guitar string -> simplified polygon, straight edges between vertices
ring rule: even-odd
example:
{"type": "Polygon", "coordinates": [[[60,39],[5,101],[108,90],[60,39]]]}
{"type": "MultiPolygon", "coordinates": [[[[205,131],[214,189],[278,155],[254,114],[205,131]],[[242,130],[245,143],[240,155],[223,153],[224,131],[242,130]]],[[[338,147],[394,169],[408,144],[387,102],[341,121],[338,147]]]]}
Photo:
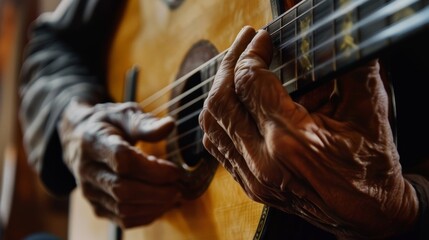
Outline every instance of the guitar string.
{"type": "MultiPolygon", "coordinates": [[[[218,57],[226,53],[220,54],[202,66],[196,69],[190,73],[177,80],[171,84],[162,89],[150,97],[139,103],[144,108],[153,103],[157,99],[163,96],[169,92],[169,91],[185,81],[191,76],[199,71],[204,67],[209,64],[220,59],[218,57]]],[[[299,41],[300,41],[301,37],[307,34],[318,30],[323,24],[328,23],[333,20],[339,16],[348,12],[354,9],[369,0],[362,0],[359,2],[355,2],[354,6],[344,7],[343,11],[340,11],[340,14],[334,14],[334,17],[329,17],[320,23],[315,25],[286,42],[279,46],[281,50],[299,41]]],[[[204,81],[198,85],[177,96],[169,101],[163,104],[152,111],[153,115],[157,115],[170,107],[199,88],[199,87],[210,83],[210,78],[209,81],[204,81]]],[[[396,1],[397,5],[397,10],[404,6],[417,2],[417,0],[413,0],[409,1],[396,1]]],[[[305,14],[309,12],[307,11],[288,23],[283,26],[279,29],[272,33],[271,32],[271,36],[275,34],[284,28],[298,18],[303,16],[305,14]]],[[[323,45],[328,43],[326,41],[324,44],[320,44],[318,47],[310,49],[311,50],[301,55],[310,54],[322,46],[323,45]]],[[[322,2],[310,9],[312,10],[319,6],[322,2]]],[[[380,9],[376,11],[382,11],[380,9]]],[[[343,34],[338,36],[343,36],[343,34]]]]}
{"type": "MultiPolygon", "coordinates": [[[[189,135],[188,134],[193,131],[191,131],[187,131],[187,132],[174,138],[173,140],[175,140],[185,135],[189,135]]],[[[284,84],[284,86],[290,84],[292,82],[296,82],[300,77],[296,78],[295,79],[284,84]]],[[[198,114],[200,112],[198,111],[197,111],[193,113],[195,114],[190,114],[193,116],[188,117],[185,121],[198,114]]],[[[276,70],[278,70],[287,66],[287,64],[285,64],[281,66],[276,70]]],[[[324,65],[320,67],[313,70],[315,71],[322,68],[323,67],[325,67],[325,65],[324,65]]],[[[191,129],[194,131],[199,129],[198,128],[198,127],[191,129]]],[[[332,60],[327,63],[333,62],[332,61],[335,59],[331,59],[332,60]]],[[[183,119],[179,120],[183,122],[183,119]]],[[[339,35],[337,38],[340,37],[339,35]]],[[[365,24],[360,24],[363,25],[365,24]]],[[[177,123],[180,124],[182,123],[177,123]]],[[[358,25],[357,27],[359,27],[358,25]]],[[[305,74],[307,74],[306,72],[305,74]]]]}
{"type": "MultiPolygon", "coordinates": [[[[141,102],[140,105],[144,108],[153,103],[157,99],[161,97],[170,92],[170,90],[176,87],[181,84],[185,81],[191,76],[201,70],[208,65],[221,59],[226,53],[227,50],[216,56],[201,66],[175,81],[174,83],[162,89],[150,97],[141,102]]],[[[157,115],[170,107],[199,88],[201,86],[206,84],[210,84],[210,79],[206,79],[209,81],[204,81],[183,93],[179,95],[167,102],[159,106],[155,109],[151,111],[154,115],[157,115]]],[[[317,4],[303,13],[302,14],[308,13],[327,0],[323,0],[323,1],[317,4]]],[[[268,26],[273,24],[273,22],[267,25],[268,26]]],[[[280,17],[276,18],[280,20],[280,17]]],[[[295,18],[296,20],[299,16],[295,18]]]]}
{"type": "MultiPolygon", "coordinates": [[[[227,53],[228,49],[226,49],[226,50],[220,53],[216,56],[183,76],[176,80],[172,83],[161,89],[151,96],[147,98],[139,103],[142,108],[146,107],[154,102],[158,99],[167,94],[173,89],[184,82],[197,72],[200,71],[209,65],[219,60],[223,59],[223,56],[227,53]]],[[[302,16],[302,15],[306,14],[315,9],[315,7],[311,7],[300,15],[291,20],[290,22],[292,22],[296,20],[302,16]]],[[[282,16],[290,11],[297,10],[295,9],[299,6],[295,6],[295,7],[281,15],[275,20],[269,24],[265,26],[265,28],[268,26],[272,25],[275,21],[281,18],[282,16]]],[[[328,0],[323,0],[323,2],[324,2],[328,0]]],[[[179,95],[180,96],[183,94],[179,95]]]]}
{"type": "MultiPolygon", "coordinates": [[[[211,77],[203,81],[199,84],[195,86],[183,93],[179,95],[167,102],[162,105],[151,111],[153,115],[157,115],[169,108],[174,104],[175,104],[181,100],[185,97],[197,90],[202,86],[211,83],[215,76],[211,76],[211,77]]],[[[362,0],[354,4],[350,4],[340,9],[339,13],[334,15],[333,17],[325,17],[328,19],[322,22],[324,23],[333,20],[337,17],[348,12],[348,11],[352,10],[368,0],[362,0]]],[[[272,33],[271,32],[271,36],[275,34],[279,31],[288,26],[288,24],[301,17],[313,10],[322,5],[326,0],[323,0],[308,10],[304,12],[297,17],[296,17],[286,24],[279,29],[272,33]]],[[[171,116],[181,111],[191,104],[185,104],[187,105],[174,110],[174,113],[170,112],[171,116]]],[[[289,41],[293,43],[288,43],[281,47],[285,48],[289,45],[294,43],[291,41],[289,41]]],[[[198,100],[205,97],[207,94],[198,97],[198,100]]],[[[306,30],[307,33],[311,32],[314,28],[306,30]]],[[[281,16],[274,21],[275,22],[281,20],[281,16]]],[[[263,28],[267,28],[274,23],[270,23],[270,24],[263,28]]],[[[320,28],[321,24],[315,26],[315,28],[320,28]]],[[[298,41],[298,38],[295,38],[294,41],[298,41]]],[[[192,117],[192,116],[189,117],[185,119],[187,119],[192,117]]],[[[278,49],[281,50],[283,49],[278,49]]],[[[219,59],[214,59],[217,60],[219,59]]]]}
{"type": "MultiPolygon", "coordinates": [[[[143,107],[149,105],[155,100],[164,95],[172,89],[176,87],[185,81],[191,76],[213,62],[218,60],[227,52],[225,51],[214,58],[198,68],[179,79],[162,90],[157,92],[158,94],[152,96],[148,98],[140,103],[143,107]]],[[[304,36],[318,28],[325,22],[327,23],[335,19],[331,17],[326,17],[325,20],[320,20],[323,22],[314,25],[306,31],[297,36],[293,39],[281,45],[281,50],[292,44],[296,44],[296,42],[300,40],[299,37],[304,36]]],[[[316,8],[322,4],[325,0],[320,3],[314,6],[293,19],[283,26],[270,34],[273,35],[280,31],[288,25],[316,8]]],[[[193,88],[184,93],[179,95],[178,97],[182,97],[186,96],[203,85],[211,83],[215,76],[212,76],[193,88]]],[[[348,12],[353,10],[362,4],[366,2],[366,0],[362,0],[358,2],[361,4],[355,4],[354,8],[350,10],[350,3],[348,9],[345,5],[341,10],[343,11],[334,10],[338,13],[334,16],[339,16],[348,12]]],[[[291,63],[305,55],[313,52],[318,49],[314,48],[306,53],[302,53],[301,55],[294,59],[278,67],[275,71],[277,71],[288,66],[289,63],[291,63]]],[[[199,113],[199,111],[195,111],[197,112],[192,113],[187,117],[185,117],[178,121],[178,125],[183,123],[190,119],[199,113]]],[[[284,86],[288,85],[297,81],[301,77],[308,74],[307,72],[296,78],[291,80],[284,84],[284,86]]],[[[182,137],[192,131],[200,127],[197,127],[187,132],[174,138],[175,139],[182,137]]],[[[181,107],[172,111],[178,112],[182,111],[186,107],[181,107]]],[[[266,26],[267,28],[277,21],[284,15],[282,15],[273,22],[266,26]]],[[[181,101],[176,98],[169,101],[169,103],[173,102],[175,103],[181,101]]],[[[198,98],[205,98],[208,93],[206,93],[198,98]]],[[[339,35],[330,41],[326,41],[325,43],[334,41],[334,39],[340,37],[339,35]]],[[[291,11],[296,9],[294,7],[291,11]]],[[[401,1],[395,1],[398,2],[403,2],[401,1]]],[[[330,60],[333,61],[334,59],[330,60]]]]}
{"type": "MultiPolygon", "coordinates": [[[[297,57],[285,63],[272,71],[276,72],[284,68],[289,66],[289,64],[294,64],[296,60],[300,58],[305,55],[314,53],[317,50],[327,44],[329,44],[349,33],[345,32],[324,42],[313,48],[309,51],[303,53],[297,57]]],[[[366,24],[368,24],[371,22],[384,17],[385,16],[394,11],[394,9],[386,9],[391,11],[386,11],[382,14],[376,12],[368,17],[368,21],[363,22],[354,26],[350,31],[351,32],[358,29],[366,24]]],[[[181,111],[186,108],[190,105],[198,100],[200,100],[206,96],[207,96],[207,92],[190,103],[182,107],[176,109],[171,113],[175,114],[181,111]]],[[[290,80],[284,84],[284,88],[285,87],[296,81],[300,78],[308,74],[308,72],[304,72],[304,73],[300,75],[295,78],[290,80]]],[[[204,82],[189,90],[192,91],[198,88],[202,85],[212,81],[215,76],[213,76],[203,81],[204,82]]],[[[320,70],[320,66],[319,68],[313,69],[312,71],[320,70]]],[[[287,47],[285,44],[283,48],[287,47]]],[[[399,5],[395,7],[400,7],[399,5]]],[[[189,116],[189,118],[193,116],[189,116]]],[[[334,56],[337,57],[339,56],[334,56]]]]}
{"type": "MultiPolygon", "coordinates": [[[[296,36],[281,46],[280,50],[287,47],[288,45],[295,44],[301,39],[300,37],[311,33],[319,28],[324,24],[328,23],[334,20],[340,16],[345,14],[357,8],[369,0],[360,0],[346,5],[341,8],[336,10],[332,16],[328,16],[324,18],[326,20],[321,20],[323,24],[317,24],[296,36]]],[[[180,78],[170,85],[156,93],[139,104],[144,108],[151,104],[156,100],[168,93],[169,91],[185,81],[191,76],[202,69],[204,67],[200,67],[197,71],[192,71],[192,74],[188,74],[181,78],[180,78]]],[[[157,115],[166,110],[174,104],[178,102],[199,88],[202,84],[210,84],[211,81],[204,81],[197,86],[196,86],[179,95],[167,102],[159,106],[155,109],[151,111],[153,115],[157,115]]],[[[274,32],[270,34],[271,36],[275,34],[286,27],[291,23],[295,23],[296,20],[308,14],[326,1],[324,0],[296,17],[274,32]]],[[[217,56],[210,61],[206,64],[214,63],[212,62],[219,60],[219,56],[217,56]]],[[[279,18],[263,28],[267,28],[273,24],[277,21],[281,20],[281,16],[279,18]]],[[[221,54],[220,55],[225,54],[225,52],[221,54]]]]}
{"type": "MultiPolygon", "coordinates": [[[[394,12],[398,9],[404,7],[406,1],[397,1],[398,4],[392,4],[387,6],[383,9],[379,9],[384,11],[380,12],[376,12],[357,24],[350,30],[325,41],[315,47],[313,47],[310,51],[304,52],[296,58],[292,59],[276,68],[271,71],[273,72],[281,71],[280,70],[289,66],[289,64],[294,64],[295,61],[305,55],[312,54],[324,46],[333,42],[337,40],[350,32],[357,30],[362,27],[373,22],[383,18],[389,15],[394,12]]],[[[170,112],[172,116],[173,115],[178,113],[185,109],[194,103],[202,99],[208,95],[208,93],[205,93],[196,98],[182,106],[177,108],[170,112]]],[[[183,93],[186,97],[188,94],[188,92],[192,92],[202,86],[212,81],[215,76],[211,76],[211,77],[203,81],[199,84],[188,90],[187,92],[183,93]]],[[[286,87],[291,84],[296,82],[300,78],[308,74],[308,71],[297,77],[289,80],[282,86],[286,87]]],[[[285,49],[289,44],[285,45],[283,44],[279,51],[285,49]]],[[[321,69],[321,67],[316,68],[311,71],[316,71],[321,69]]],[[[409,4],[416,2],[416,0],[411,0],[409,4]]],[[[175,103],[179,101],[176,99],[172,99],[175,100],[171,102],[175,103]]],[[[185,117],[187,119],[193,116],[185,117]]],[[[325,67],[326,63],[321,66],[325,67]]],[[[155,115],[156,114],[160,113],[155,111],[155,115]]]]}
{"type": "MultiPolygon", "coordinates": [[[[202,139],[198,139],[198,140],[188,144],[174,151],[169,152],[166,157],[168,158],[175,155],[179,153],[179,152],[194,146],[198,144],[200,144],[202,139]]],[[[173,138],[169,139],[169,143],[170,143],[179,139],[184,136],[196,131],[198,131],[200,130],[199,126],[197,126],[192,129],[187,131],[187,132],[173,138]]],[[[369,41],[364,44],[368,46],[373,42],[369,41]]],[[[428,7],[425,11],[425,14],[429,14],[429,9],[428,7]]],[[[402,26],[398,26],[401,28],[409,26],[410,25],[404,25],[402,26]]],[[[420,17],[424,15],[419,15],[420,17]]],[[[418,19],[421,20],[423,19],[418,19]]],[[[417,19],[416,21],[418,21],[417,19]]],[[[198,113],[197,111],[196,113],[198,113]]],[[[427,20],[426,21],[427,23],[427,20]]]]}
{"type": "MultiPolygon", "coordinates": [[[[354,54],[358,52],[360,47],[366,47],[376,43],[381,39],[387,39],[384,37],[378,37],[381,35],[388,35],[388,37],[394,37],[397,32],[402,32],[410,24],[421,24],[422,22],[427,23],[429,20],[421,17],[425,15],[425,14],[429,14],[429,7],[426,7],[422,12],[407,20],[394,27],[399,30],[393,30],[390,28],[361,43],[359,44],[358,48],[352,49],[351,52],[344,52],[336,57],[338,58],[345,57],[349,54],[354,54]]],[[[196,141],[169,153],[166,157],[170,157],[185,149],[186,149],[200,143],[202,139],[196,141]]],[[[168,144],[179,139],[184,136],[199,130],[199,126],[195,127],[182,134],[169,139],[168,144]]],[[[331,59],[320,66],[315,68],[313,71],[316,71],[324,68],[326,65],[334,63],[335,58],[331,58],[331,59]]],[[[277,70],[280,70],[285,67],[285,63],[284,65],[278,67],[277,70]]],[[[296,83],[300,77],[290,80],[296,83]]],[[[195,111],[192,117],[198,114],[201,111],[195,111]]],[[[283,84],[283,87],[291,83],[289,82],[283,84]]]]}

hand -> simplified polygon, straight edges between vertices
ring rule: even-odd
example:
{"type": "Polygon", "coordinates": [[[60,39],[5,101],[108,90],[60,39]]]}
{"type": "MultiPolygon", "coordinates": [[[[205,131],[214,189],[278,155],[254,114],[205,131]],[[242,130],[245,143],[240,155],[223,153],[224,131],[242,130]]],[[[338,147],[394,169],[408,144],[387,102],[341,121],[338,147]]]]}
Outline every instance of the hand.
{"type": "Polygon", "coordinates": [[[418,210],[418,201],[413,186],[402,176],[398,153],[394,143],[388,119],[388,97],[379,74],[379,66],[377,61],[373,61],[338,79],[336,89],[326,94],[326,87],[314,90],[310,96],[316,96],[317,103],[311,103],[309,96],[294,101],[283,88],[278,78],[267,69],[271,61],[272,44],[267,31],[256,32],[248,26],[242,30],[224,58],[200,115],[200,124],[204,132],[203,144],[206,148],[231,174],[253,200],[275,207],[287,212],[298,215],[316,225],[341,237],[383,237],[397,233],[410,227],[416,218],[418,210]]]}
{"type": "Polygon", "coordinates": [[[98,216],[109,218],[124,228],[148,224],[178,203],[180,196],[179,190],[176,183],[180,175],[179,169],[170,162],[144,153],[138,148],[133,146],[138,140],[152,142],[161,140],[167,136],[175,126],[171,118],[158,119],[148,114],[142,113],[137,104],[129,103],[115,104],[111,103],[101,104],[93,106],[83,103],[72,101],[65,110],[58,128],[64,154],[64,160],[73,173],[85,196],[89,201],[98,216]]]}

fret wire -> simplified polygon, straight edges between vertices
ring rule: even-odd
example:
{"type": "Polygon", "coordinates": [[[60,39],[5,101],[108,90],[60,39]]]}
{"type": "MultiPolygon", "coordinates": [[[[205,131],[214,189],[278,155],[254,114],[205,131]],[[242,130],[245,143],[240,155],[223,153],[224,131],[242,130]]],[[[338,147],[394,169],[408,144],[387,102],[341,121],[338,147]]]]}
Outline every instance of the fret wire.
{"type": "MultiPolygon", "coordinates": [[[[350,32],[359,30],[362,27],[372,23],[372,22],[382,18],[390,15],[396,12],[396,10],[401,9],[404,7],[414,3],[418,1],[416,0],[402,0],[400,1],[396,1],[384,7],[378,11],[372,14],[364,20],[360,21],[359,23],[354,25],[352,29],[350,29],[350,32]]],[[[319,44],[311,49],[310,52],[313,52],[319,49],[325,45],[333,42],[339,39],[344,36],[348,32],[343,32],[340,34],[338,34],[330,39],[320,44],[319,44]]],[[[302,57],[302,53],[301,55],[296,58],[298,58],[302,57]]],[[[284,64],[288,64],[290,62],[288,62],[284,64]]]]}
{"type": "Polygon", "coordinates": [[[314,31],[306,31],[314,25],[313,18],[313,14],[312,1],[306,1],[306,4],[302,4],[297,8],[298,14],[302,16],[296,21],[300,23],[296,23],[299,32],[303,36],[295,44],[298,46],[297,51],[302,56],[297,59],[297,65],[298,75],[302,75],[301,81],[298,82],[298,89],[300,84],[306,84],[307,81],[311,83],[314,79],[313,77],[314,60],[312,49],[314,45],[313,36],[314,31]],[[300,12],[304,12],[306,14],[300,14],[300,12]],[[308,7],[309,11],[305,11],[308,7]]]}
{"type": "MultiPolygon", "coordinates": [[[[364,41],[366,39],[370,37],[374,34],[376,34],[379,29],[383,29],[384,27],[389,25],[388,22],[388,18],[382,18],[384,19],[377,20],[372,23],[370,27],[360,29],[359,33],[360,35],[360,41],[364,41]]],[[[366,4],[359,9],[359,11],[358,15],[359,20],[367,17],[373,13],[379,10],[381,6],[385,5],[387,0],[378,0],[376,1],[371,1],[366,4]]],[[[380,42],[379,44],[363,49],[361,49],[362,55],[365,55],[364,56],[369,54],[375,50],[382,47],[382,46],[387,43],[380,42]]]]}
{"type": "Polygon", "coordinates": [[[314,31],[315,30],[325,24],[332,22],[340,17],[345,14],[355,9],[361,5],[370,0],[360,0],[358,1],[354,1],[354,2],[347,5],[342,8],[338,9],[335,13],[319,22],[316,23],[310,27],[307,31],[303,32],[291,39],[279,46],[277,47],[281,48],[284,45],[286,45],[292,42],[295,42],[302,38],[307,34],[314,31]]]}
{"type": "MultiPolygon", "coordinates": [[[[163,96],[168,93],[172,89],[178,86],[185,81],[191,76],[199,71],[204,67],[205,67],[213,61],[222,60],[227,51],[228,50],[225,51],[189,73],[175,81],[173,83],[158,91],[154,94],[141,102],[140,104],[143,108],[147,106],[153,102],[157,99],[163,96]]],[[[325,23],[330,21],[348,12],[346,11],[352,8],[352,10],[369,0],[360,0],[347,5],[342,8],[330,17],[319,23],[314,24],[311,28],[305,32],[311,32],[325,23]]],[[[283,45],[288,45],[300,39],[297,37],[307,33],[301,33],[300,35],[296,36],[291,40],[287,41],[287,42],[280,45],[280,48],[284,49],[283,45]]],[[[282,18],[286,13],[279,17],[276,21],[282,18]]],[[[318,4],[309,10],[313,9],[316,7],[321,5],[318,4]]],[[[297,16],[292,23],[301,16],[297,16]]],[[[266,26],[272,25],[272,23],[268,25],[266,26]]],[[[278,30],[280,30],[284,27],[282,27],[278,30]]],[[[292,8],[295,9],[297,8],[292,8]]]]}
{"type": "MultiPolygon", "coordinates": [[[[335,35],[335,24],[332,22],[324,24],[318,29],[315,30],[314,35],[314,45],[318,45],[329,39],[335,35]]],[[[314,50],[314,65],[317,66],[327,58],[335,56],[335,48],[333,43],[322,48],[314,50]]],[[[317,22],[333,13],[335,10],[333,1],[328,1],[323,3],[320,7],[321,11],[314,11],[316,12],[314,16],[314,22],[317,22]]],[[[314,70],[314,78],[317,79],[321,76],[325,75],[329,72],[335,70],[335,63],[333,63],[332,66],[327,67],[323,69],[318,70],[314,70]]],[[[319,1],[321,0],[314,0],[319,1]]]]}
{"type": "MultiPolygon", "coordinates": [[[[326,18],[325,20],[315,24],[307,31],[303,34],[302,32],[300,35],[293,38],[284,43],[283,43],[279,46],[278,47],[282,49],[286,46],[291,44],[292,43],[296,43],[304,34],[308,34],[308,32],[313,31],[314,31],[317,26],[318,29],[322,25],[328,23],[329,23],[326,18]]],[[[388,6],[395,4],[391,7],[394,9],[387,9],[384,11],[388,11],[392,14],[397,10],[408,6],[419,1],[420,0],[403,0],[399,1],[397,0],[393,2],[388,4],[388,6]],[[397,7],[395,8],[392,7],[397,7]],[[390,10],[395,10],[393,11],[390,10]]],[[[373,19],[377,19],[378,16],[373,14],[373,19]]],[[[364,3],[368,0],[364,0],[359,3],[364,3]]],[[[328,19],[332,20],[336,20],[331,17],[328,19]]],[[[387,7],[382,7],[383,10],[383,8],[385,9],[387,7]]],[[[359,4],[357,7],[361,5],[362,4],[359,4]]]]}
{"type": "MultiPolygon", "coordinates": [[[[425,7],[420,13],[396,24],[389,27],[363,42],[359,44],[359,47],[367,47],[377,43],[382,40],[394,37],[399,36],[409,29],[410,24],[423,26],[425,24],[429,24],[429,18],[425,17],[425,13],[429,17],[429,7],[425,7]]],[[[318,67],[323,68],[327,64],[332,63],[336,58],[331,58],[320,66],[318,67]]],[[[346,57],[347,54],[343,52],[343,53],[335,57],[346,57]]],[[[292,82],[299,81],[299,77],[291,80],[292,82]]],[[[286,83],[282,86],[285,86],[290,83],[286,83]]],[[[286,62],[284,65],[280,66],[280,68],[287,64],[286,62]]],[[[351,50],[354,51],[359,51],[357,50],[351,50]]]]}
{"type": "MultiPolygon", "coordinates": [[[[290,79],[295,78],[298,74],[297,64],[297,60],[296,56],[298,55],[297,50],[297,45],[296,43],[284,49],[278,49],[282,54],[280,61],[282,63],[288,59],[292,59],[294,60],[286,69],[286,67],[279,71],[281,75],[281,82],[286,82],[290,79]]],[[[282,36],[281,41],[285,41],[289,35],[296,36],[297,30],[296,21],[293,21],[293,19],[296,19],[297,12],[295,8],[295,10],[290,12],[282,17],[282,21],[289,23],[291,22],[294,24],[288,24],[282,27],[282,36]]],[[[269,68],[274,68],[276,65],[271,64],[269,68]]],[[[298,86],[289,86],[292,88],[298,86]]]]}
{"type": "MultiPolygon", "coordinates": [[[[302,17],[302,15],[309,13],[307,12],[310,11],[315,8],[316,8],[324,2],[329,0],[322,0],[322,2],[312,7],[314,8],[309,9],[305,12],[301,13],[303,14],[301,15],[295,16],[295,18],[293,19],[285,25],[285,26],[289,24],[294,24],[296,20],[302,17]]],[[[295,7],[279,16],[275,21],[279,20],[280,19],[286,15],[290,13],[288,12],[296,11],[300,5],[301,6],[305,2],[310,1],[312,0],[306,0],[308,1],[303,0],[305,1],[301,1],[300,4],[295,6],[295,7]]],[[[266,29],[267,28],[274,23],[269,23],[269,24],[263,27],[262,28],[262,29],[266,29]]],[[[280,29],[276,29],[273,33],[274,34],[281,30],[281,27],[280,29]]]]}

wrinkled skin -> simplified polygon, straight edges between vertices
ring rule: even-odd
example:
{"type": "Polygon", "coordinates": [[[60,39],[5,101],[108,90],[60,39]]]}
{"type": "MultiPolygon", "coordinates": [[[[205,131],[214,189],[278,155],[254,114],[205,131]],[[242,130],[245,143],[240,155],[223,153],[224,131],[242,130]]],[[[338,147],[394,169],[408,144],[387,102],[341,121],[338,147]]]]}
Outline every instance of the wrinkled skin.
{"type": "Polygon", "coordinates": [[[325,86],[300,99],[293,100],[284,89],[275,75],[267,70],[272,54],[272,44],[267,31],[255,32],[251,27],[244,27],[224,58],[199,118],[204,134],[203,143],[206,148],[230,173],[251,199],[299,216],[341,238],[383,238],[409,229],[416,219],[418,208],[417,196],[411,184],[402,176],[398,153],[394,143],[388,119],[388,97],[379,74],[379,65],[377,61],[373,61],[336,80],[336,89],[327,92],[325,86]]]}
{"type": "Polygon", "coordinates": [[[93,106],[73,100],[68,106],[64,113],[58,129],[64,152],[64,160],[73,173],[78,184],[82,189],[84,196],[91,204],[97,216],[108,218],[125,228],[148,224],[178,203],[181,197],[176,183],[180,175],[178,168],[170,162],[144,153],[138,148],[132,145],[139,141],[154,142],[165,138],[174,127],[174,122],[169,118],[158,119],[148,114],[142,113],[137,104],[131,103],[113,103],[101,104],[93,106]]]}

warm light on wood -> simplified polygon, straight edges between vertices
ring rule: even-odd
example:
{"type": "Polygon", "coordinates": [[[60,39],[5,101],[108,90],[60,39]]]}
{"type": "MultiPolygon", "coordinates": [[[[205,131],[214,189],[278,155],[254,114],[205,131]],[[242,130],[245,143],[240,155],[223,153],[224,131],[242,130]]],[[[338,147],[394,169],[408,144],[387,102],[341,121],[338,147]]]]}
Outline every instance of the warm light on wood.
{"type": "MultiPolygon", "coordinates": [[[[252,26],[257,29],[263,27],[272,20],[270,1],[251,0],[231,1],[185,0],[178,9],[171,10],[161,1],[130,0],[126,8],[125,13],[113,42],[108,66],[109,88],[112,95],[117,102],[123,99],[123,82],[126,72],[134,65],[138,65],[140,69],[137,87],[137,101],[142,101],[174,81],[185,56],[194,44],[201,40],[208,40],[221,52],[229,47],[242,27],[246,25],[252,26]]],[[[252,201],[248,198],[240,187],[223,168],[219,167],[209,188],[200,198],[185,203],[149,226],[132,229],[124,232],[124,240],[137,239],[250,239],[254,236],[264,205],[252,201]]],[[[109,223],[104,220],[97,219],[80,193],[76,192],[72,197],[70,232],[70,240],[85,239],[106,239],[105,234],[109,233],[109,223]]],[[[141,145],[144,150],[153,154],[161,155],[165,154],[164,143],[156,145],[141,145]]],[[[168,101],[170,96],[164,96],[156,105],[158,106],[168,101]]],[[[152,107],[145,110],[152,111],[152,107]]]]}

